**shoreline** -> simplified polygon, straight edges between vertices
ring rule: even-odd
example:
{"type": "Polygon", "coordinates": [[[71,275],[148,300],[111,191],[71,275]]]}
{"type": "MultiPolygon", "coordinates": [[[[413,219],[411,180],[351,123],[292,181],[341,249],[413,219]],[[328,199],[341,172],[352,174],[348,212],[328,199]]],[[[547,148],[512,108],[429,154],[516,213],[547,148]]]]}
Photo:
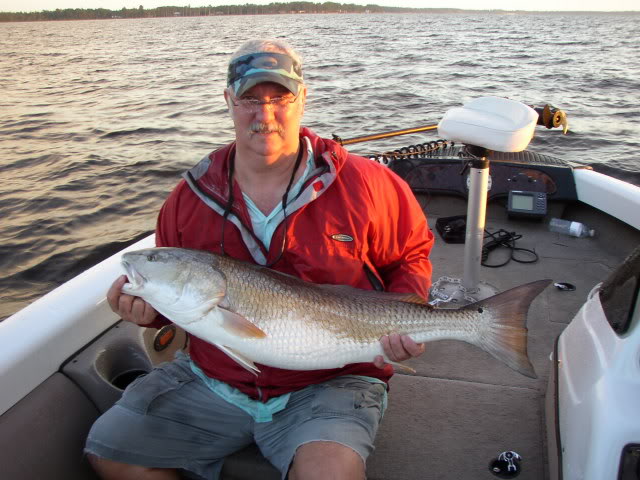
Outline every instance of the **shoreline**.
{"type": "MultiPolygon", "coordinates": [[[[315,11],[294,11],[260,12],[259,6],[245,6],[236,7],[242,11],[228,12],[210,11],[221,7],[213,7],[191,8],[186,12],[187,7],[159,7],[147,10],[133,9],[112,10],[104,9],[81,9],[47,10],[35,12],[0,12],[0,23],[11,23],[95,20],[124,20],[139,19],[213,17],[244,16],[301,15],[330,15],[423,14],[452,15],[548,15],[552,16],[561,15],[640,15],[640,10],[634,11],[538,11],[516,10],[477,10],[442,8],[425,8],[421,9],[394,7],[377,7],[374,12],[369,9],[361,10],[315,11]]],[[[367,5],[372,8],[377,6],[367,5]]]]}

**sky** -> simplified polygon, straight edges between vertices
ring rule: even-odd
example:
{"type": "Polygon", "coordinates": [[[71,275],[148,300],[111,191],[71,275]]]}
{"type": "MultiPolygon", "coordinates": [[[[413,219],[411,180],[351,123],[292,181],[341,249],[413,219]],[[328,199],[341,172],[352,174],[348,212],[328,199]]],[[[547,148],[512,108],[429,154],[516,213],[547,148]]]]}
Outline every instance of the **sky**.
{"type": "MultiPolygon", "coordinates": [[[[476,0],[371,0],[362,1],[356,0],[333,0],[339,3],[351,3],[363,5],[372,4],[387,6],[423,8],[437,8],[484,9],[554,11],[640,11],[640,0],[487,0],[480,1],[476,0]]],[[[16,12],[20,10],[24,12],[70,8],[85,8],[89,9],[102,8],[118,10],[124,7],[129,8],[138,8],[141,4],[145,8],[153,8],[161,6],[185,6],[189,5],[193,7],[212,5],[247,4],[269,4],[276,0],[136,0],[0,0],[0,11],[16,12]]],[[[308,0],[320,3],[326,0],[308,0]]],[[[287,0],[277,0],[283,3],[287,0]]]]}

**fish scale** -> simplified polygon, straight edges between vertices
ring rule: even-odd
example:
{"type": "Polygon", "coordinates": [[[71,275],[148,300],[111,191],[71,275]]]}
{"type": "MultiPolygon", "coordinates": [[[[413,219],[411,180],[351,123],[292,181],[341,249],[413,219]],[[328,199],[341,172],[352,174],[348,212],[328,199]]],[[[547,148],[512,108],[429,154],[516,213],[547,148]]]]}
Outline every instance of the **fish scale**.
{"type": "Polygon", "coordinates": [[[435,309],[411,294],[388,293],[362,290],[346,286],[318,285],[263,267],[202,251],[174,248],[156,248],[125,253],[122,261],[131,281],[122,289],[127,293],[140,296],[162,314],[192,334],[220,348],[246,368],[259,371],[255,363],[296,370],[309,370],[341,367],[349,363],[370,362],[378,355],[384,355],[379,338],[394,332],[408,335],[418,343],[446,339],[463,341],[478,346],[523,375],[536,377],[526,353],[527,339],[526,314],[532,301],[551,281],[542,280],[517,287],[475,304],[458,309],[435,309]]]}

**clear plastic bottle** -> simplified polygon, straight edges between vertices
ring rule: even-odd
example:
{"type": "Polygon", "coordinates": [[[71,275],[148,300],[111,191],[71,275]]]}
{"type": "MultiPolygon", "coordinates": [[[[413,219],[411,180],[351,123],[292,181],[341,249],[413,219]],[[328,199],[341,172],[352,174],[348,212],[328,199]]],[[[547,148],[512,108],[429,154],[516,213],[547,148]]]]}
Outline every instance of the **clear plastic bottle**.
{"type": "Polygon", "coordinates": [[[593,237],[595,233],[594,229],[590,229],[585,225],[579,222],[554,218],[552,218],[549,223],[549,231],[556,232],[580,238],[589,237],[593,237]]]}

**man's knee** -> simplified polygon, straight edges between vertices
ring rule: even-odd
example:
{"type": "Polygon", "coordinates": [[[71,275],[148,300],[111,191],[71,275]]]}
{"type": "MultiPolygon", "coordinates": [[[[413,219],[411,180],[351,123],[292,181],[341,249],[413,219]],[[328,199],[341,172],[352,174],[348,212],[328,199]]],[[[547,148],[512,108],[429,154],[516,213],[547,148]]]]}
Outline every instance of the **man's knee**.
{"type": "Polygon", "coordinates": [[[105,480],[127,480],[131,479],[142,480],[179,480],[179,475],[175,470],[167,469],[157,469],[122,463],[99,457],[88,453],[87,457],[91,465],[101,478],[105,480]]]}
{"type": "Polygon", "coordinates": [[[289,480],[297,480],[324,479],[329,478],[337,480],[356,480],[365,478],[365,465],[361,456],[351,448],[335,442],[318,442],[306,443],[298,448],[289,471],[289,480]]]}

